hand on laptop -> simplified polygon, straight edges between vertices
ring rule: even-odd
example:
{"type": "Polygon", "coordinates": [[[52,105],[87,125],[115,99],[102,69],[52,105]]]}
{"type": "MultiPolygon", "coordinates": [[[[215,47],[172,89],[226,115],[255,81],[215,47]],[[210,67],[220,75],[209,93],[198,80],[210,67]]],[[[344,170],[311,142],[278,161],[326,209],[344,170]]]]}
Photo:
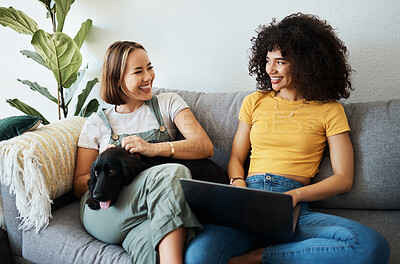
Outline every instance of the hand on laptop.
{"type": "Polygon", "coordinates": [[[299,201],[298,198],[298,191],[295,190],[297,189],[295,189],[285,192],[285,194],[288,194],[292,196],[293,206],[294,208],[299,201]]]}

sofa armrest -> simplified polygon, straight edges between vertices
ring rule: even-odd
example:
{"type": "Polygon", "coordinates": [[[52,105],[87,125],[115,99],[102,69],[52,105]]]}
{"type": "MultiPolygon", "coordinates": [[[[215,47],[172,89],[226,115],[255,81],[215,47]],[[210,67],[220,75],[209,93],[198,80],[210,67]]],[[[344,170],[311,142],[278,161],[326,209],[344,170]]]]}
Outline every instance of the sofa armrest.
{"type": "Polygon", "coordinates": [[[37,232],[42,228],[47,226],[51,217],[51,208],[52,200],[65,194],[72,190],[73,175],[75,166],[76,146],[85,119],[81,117],[71,117],[39,128],[33,131],[0,143],[0,154],[2,158],[0,161],[0,180],[1,184],[7,186],[10,193],[15,195],[15,201],[21,220],[20,229],[26,229],[35,228],[37,232]]]}
{"type": "Polygon", "coordinates": [[[0,229],[0,256],[2,256],[2,261],[4,261],[4,263],[12,263],[12,257],[9,243],[8,238],[6,231],[0,229]]]}

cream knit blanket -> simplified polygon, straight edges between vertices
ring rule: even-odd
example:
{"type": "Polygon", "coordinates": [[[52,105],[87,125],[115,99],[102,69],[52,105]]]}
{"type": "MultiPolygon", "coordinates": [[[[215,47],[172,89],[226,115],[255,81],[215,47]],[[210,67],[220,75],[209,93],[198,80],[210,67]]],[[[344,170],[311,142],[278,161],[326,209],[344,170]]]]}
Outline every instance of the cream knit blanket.
{"type": "MultiPolygon", "coordinates": [[[[16,206],[19,212],[21,221],[19,228],[24,230],[35,228],[37,233],[42,228],[47,226],[51,217],[51,206],[52,200],[72,190],[76,153],[76,146],[85,118],[79,117],[71,117],[39,128],[33,131],[22,134],[9,140],[0,142],[0,182],[4,185],[8,186],[11,194],[15,194],[16,198],[16,206]]],[[[0,207],[0,222],[4,220],[3,209],[0,207]]]]}

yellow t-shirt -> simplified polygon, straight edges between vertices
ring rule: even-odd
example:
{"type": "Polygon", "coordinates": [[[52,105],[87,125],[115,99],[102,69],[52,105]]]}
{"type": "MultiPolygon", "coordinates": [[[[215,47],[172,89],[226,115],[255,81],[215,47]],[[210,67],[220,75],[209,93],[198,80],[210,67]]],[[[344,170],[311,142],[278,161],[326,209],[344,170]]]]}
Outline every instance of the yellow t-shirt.
{"type": "Polygon", "coordinates": [[[343,132],[350,131],[347,119],[343,106],[338,102],[319,103],[314,101],[305,101],[302,107],[303,101],[293,101],[284,99],[280,97],[275,97],[275,92],[261,92],[257,91],[249,95],[244,99],[239,115],[239,120],[251,125],[250,139],[251,143],[251,151],[249,172],[266,172],[276,174],[287,174],[313,178],[317,172],[325,148],[327,144],[327,137],[338,134],[343,132]],[[295,113],[291,117],[287,117],[293,112],[295,113]]]}

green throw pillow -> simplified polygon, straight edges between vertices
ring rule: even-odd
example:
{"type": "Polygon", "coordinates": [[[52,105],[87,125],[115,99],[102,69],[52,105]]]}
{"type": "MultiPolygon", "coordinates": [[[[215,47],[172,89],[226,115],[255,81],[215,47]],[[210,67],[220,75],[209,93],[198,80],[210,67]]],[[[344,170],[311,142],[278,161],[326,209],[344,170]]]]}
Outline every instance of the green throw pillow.
{"type": "Polygon", "coordinates": [[[42,118],[36,116],[32,116],[27,115],[23,116],[13,116],[2,119],[0,119],[0,141],[7,140],[16,136],[20,135],[25,132],[27,131],[36,129],[40,124],[42,120],[42,118]]]}

